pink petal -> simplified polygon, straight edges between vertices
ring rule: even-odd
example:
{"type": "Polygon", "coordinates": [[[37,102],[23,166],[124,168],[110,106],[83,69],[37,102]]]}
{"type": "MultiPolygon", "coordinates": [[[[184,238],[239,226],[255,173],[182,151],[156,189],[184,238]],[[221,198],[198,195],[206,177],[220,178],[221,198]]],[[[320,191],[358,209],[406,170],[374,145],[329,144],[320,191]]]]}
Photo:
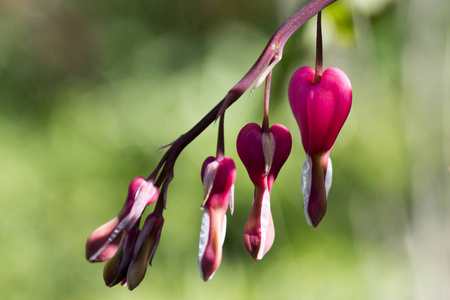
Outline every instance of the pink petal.
{"type": "Polygon", "coordinates": [[[244,230],[244,245],[251,256],[256,260],[261,260],[263,257],[269,250],[273,244],[275,235],[274,227],[270,207],[270,193],[267,187],[264,189],[257,186],[255,188],[255,197],[252,206],[251,211],[244,230]]]}
{"type": "Polygon", "coordinates": [[[225,211],[211,211],[207,209],[203,215],[199,243],[199,251],[198,260],[200,275],[200,277],[205,281],[211,280],[221,263],[222,257],[222,249],[226,233],[226,226],[227,222],[225,211]]]}
{"type": "Polygon", "coordinates": [[[325,70],[319,83],[314,84],[314,77],[315,71],[310,67],[303,67],[295,72],[290,82],[289,89],[289,99],[291,108],[299,126],[302,137],[302,143],[306,153],[311,155],[317,153],[329,151],[332,147],[350,111],[352,100],[352,90],[350,81],[342,70],[335,68],[330,68],[325,70]]]}

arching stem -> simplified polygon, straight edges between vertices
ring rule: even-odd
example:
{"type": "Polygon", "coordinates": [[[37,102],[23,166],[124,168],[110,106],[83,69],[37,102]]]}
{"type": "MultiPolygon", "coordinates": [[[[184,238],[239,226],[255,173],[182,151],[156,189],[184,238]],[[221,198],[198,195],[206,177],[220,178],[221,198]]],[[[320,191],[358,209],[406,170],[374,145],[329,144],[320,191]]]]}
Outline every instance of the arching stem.
{"type": "Polygon", "coordinates": [[[256,62],[243,78],[230,90],[224,98],[191,129],[174,141],[163,157],[158,165],[158,170],[163,164],[163,167],[156,180],[155,185],[159,186],[168,178],[172,179],[175,162],[179,155],[187,145],[195,139],[199,135],[229,107],[245,93],[253,83],[264,71],[272,59],[280,60],[284,46],[290,36],[308,20],[321,11],[336,0],[312,0],[293,15],[283,24],[279,28],[271,38],[260,56],[256,62]]]}

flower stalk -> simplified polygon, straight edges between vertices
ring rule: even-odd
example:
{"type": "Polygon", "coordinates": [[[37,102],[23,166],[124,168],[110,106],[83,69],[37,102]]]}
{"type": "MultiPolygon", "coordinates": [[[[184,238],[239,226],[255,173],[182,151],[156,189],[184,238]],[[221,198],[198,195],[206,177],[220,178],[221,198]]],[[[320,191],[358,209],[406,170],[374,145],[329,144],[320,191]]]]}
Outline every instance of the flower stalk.
{"type": "MultiPolygon", "coordinates": [[[[270,207],[270,194],[272,186],[282,166],[288,157],[292,146],[291,136],[287,128],[280,124],[269,126],[269,104],[272,70],[282,58],[284,46],[291,35],[309,19],[318,14],[318,34],[320,41],[317,52],[315,84],[320,83],[323,70],[320,24],[320,11],[337,0],[312,0],[285,22],[274,34],[253,66],[239,82],[228,91],[224,98],[191,129],[163,148],[168,148],[148,178],[137,177],[130,183],[128,196],[122,209],[117,216],[92,232],[86,243],[86,258],[91,262],[108,261],[104,269],[104,279],[107,286],[112,286],[120,283],[132,290],[142,281],[152,261],[158,246],[164,221],[162,214],[166,206],[168,187],[174,176],[174,167],[179,154],[212,123],[220,117],[216,157],[208,157],[203,164],[201,176],[205,194],[201,208],[205,210],[202,221],[199,245],[199,253],[198,260],[201,278],[205,281],[210,280],[220,265],[222,258],[222,247],[225,238],[227,206],[233,214],[234,206],[234,183],[236,176],[236,169],[232,158],[225,157],[224,132],[224,112],[235,102],[254,84],[254,90],[265,81],[264,112],[262,127],[254,123],[246,125],[239,135],[237,145],[239,154],[255,187],[254,202],[244,232],[244,244],[251,256],[256,260],[260,260],[272,246],[275,234],[270,207]],[[156,201],[154,210],[145,220],[143,227],[139,230],[141,218],[145,209],[156,201]]],[[[322,185],[328,162],[322,156],[312,156],[312,168],[313,186],[311,194],[322,189],[314,189],[314,184],[322,185]]],[[[322,199],[324,195],[320,195],[314,198],[322,199]]]]}
{"type": "Polygon", "coordinates": [[[155,183],[159,188],[166,178],[173,178],[173,171],[176,160],[185,147],[193,141],[198,136],[230,106],[242,96],[259,77],[264,80],[276,64],[281,60],[284,47],[291,35],[307,21],[326,7],[337,0],[312,0],[293,15],[284,23],[278,29],[272,37],[255,63],[242,79],[234,86],[232,87],[223,99],[192,128],[173,142],[170,147],[162,158],[158,165],[162,169],[155,183]]]}
{"type": "Polygon", "coordinates": [[[319,83],[322,77],[323,71],[323,44],[322,40],[321,19],[321,13],[320,11],[317,15],[317,25],[316,46],[316,56],[315,71],[315,75],[314,84],[315,84],[319,83]]]}

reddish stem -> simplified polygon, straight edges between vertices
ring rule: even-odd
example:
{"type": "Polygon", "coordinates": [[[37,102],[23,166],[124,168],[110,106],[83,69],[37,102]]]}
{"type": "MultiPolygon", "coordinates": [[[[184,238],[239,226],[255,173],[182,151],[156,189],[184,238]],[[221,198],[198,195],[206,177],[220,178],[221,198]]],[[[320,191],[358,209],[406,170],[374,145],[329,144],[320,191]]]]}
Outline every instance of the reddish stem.
{"type": "Polygon", "coordinates": [[[293,15],[283,24],[279,28],[271,38],[260,56],[256,62],[243,78],[230,90],[222,101],[221,101],[208,113],[191,129],[177,139],[167,151],[167,152],[161,160],[158,166],[165,164],[155,184],[159,186],[163,183],[166,178],[172,178],[174,165],[177,158],[184,148],[206,129],[214,120],[240,97],[252,84],[264,70],[271,60],[277,56],[281,58],[282,52],[285,44],[292,34],[308,20],[332,3],[337,0],[312,0],[293,15]]]}
{"type": "Polygon", "coordinates": [[[262,127],[262,131],[267,133],[270,131],[269,122],[269,112],[270,92],[272,72],[271,70],[267,76],[265,85],[264,104],[264,113],[262,127]]]}
{"type": "Polygon", "coordinates": [[[314,84],[320,83],[322,75],[323,71],[323,45],[322,40],[321,19],[321,13],[320,11],[317,15],[317,26],[316,47],[316,56],[315,73],[315,77],[314,84]]]}
{"type": "Polygon", "coordinates": [[[217,150],[216,155],[216,159],[220,161],[221,160],[224,158],[225,153],[224,134],[224,119],[225,113],[223,113],[220,117],[219,124],[218,137],[217,150]]]}

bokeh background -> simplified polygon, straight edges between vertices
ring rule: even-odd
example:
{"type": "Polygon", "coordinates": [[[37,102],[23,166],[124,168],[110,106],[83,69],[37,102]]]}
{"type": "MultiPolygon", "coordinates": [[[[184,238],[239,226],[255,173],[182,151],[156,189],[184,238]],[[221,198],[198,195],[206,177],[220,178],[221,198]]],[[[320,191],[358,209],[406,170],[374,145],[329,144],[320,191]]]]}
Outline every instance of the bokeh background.
{"type": "Polygon", "coordinates": [[[314,63],[315,21],[307,22],[286,44],[283,59],[274,70],[270,122],[286,124],[293,136],[293,149],[272,190],[272,208],[276,231],[275,244],[262,261],[254,262],[242,245],[242,232],[251,206],[253,187],[234,149],[237,133],[247,122],[262,122],[263,96],[261,87],[250,97],[248,92],[228,110],[226,124],[226,151],[238,164],[234,215],[229,217],[222,265],[211,281],[205,284],[198,276],[197,253],[203,191],[199,172],[204,159],[215,152],[217,126],[211,126],[181,154],[171,185],[160,246],[144,281],[133,293],[122,287],[105,288],[102,278],[103,264],[89,264],[84,257],[85,240],[92,230],[114,216],[121,209],[131,178],[149,175],[163,154],[156,149],[176,139],[206,114],[251,67],[276,29],[307,1],[303,0],[189,0],[119,1],[1,0],[0,11],[0,298],[8,299],[450,299],[450,18],[450,2],[443,0],[341,0],[327,8],[323,13],[324,65],[343,68],[353,83],[353,108],[332,152],[334,174],[327,215],[316,230],[306,224],[303,213],[300,177],[304,157],[299,131],[288,105],[287,88],[290,77],[297,68],[314,63]]]}

